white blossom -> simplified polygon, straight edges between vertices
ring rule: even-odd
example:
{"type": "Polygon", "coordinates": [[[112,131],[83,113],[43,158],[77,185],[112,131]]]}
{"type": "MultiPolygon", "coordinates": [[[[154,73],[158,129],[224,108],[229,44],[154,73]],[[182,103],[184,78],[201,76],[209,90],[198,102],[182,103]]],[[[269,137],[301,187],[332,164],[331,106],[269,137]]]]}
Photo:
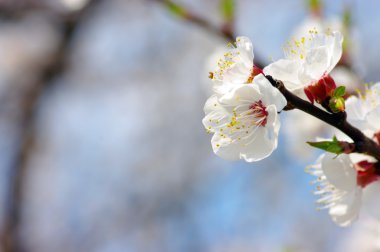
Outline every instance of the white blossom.
{"type": "Polygon", "coordinates": [[[346,105],[347,119],[350,123],[362,130],[368,137],[373,137],[374,134],[380,131],[380,83],[376,83],[369,88],[366,88],[365,94],[358,97],[354,96],[349,97],[346,101],[346,105]]]}
{"type": "Polygon", "coordinates": [[[317,163],[311,166],[308,170],[311,174],[317,177],[316,183],[318,184],[316,194],[320,196],[316,203],[321,206],[320,209],[329,208],[329,213],[334,222],[341,226],[347,226],[357,219],[360,210],[362,194],[362,188],[357,183],[357,172],[352,161],[348,155],[344,154],[337,156],[330,153],[325,153],[318,158],[317,163]]]}
{"type": "Polygon", "coordinates": [[[287,103],[285,97],[280,93],[278,89],[274,88],[264,76],[261,74],[255,77],[252,84],[236,84],[234,88],[229,92],[219,97],[216,95],[210,97],[206,103],[204,109],[206,115],[202,121],[207,131],[214,134],[211,141],[214,152],[222,158],[233,160],[244,159],[249,162],[258,161],[270,155],[277,146],[277,141],[280,123],[277,113],[282,110],[287,103]]]}
{"type": "Polygon", "coordinates": [[[264,73],[284,82],[285,86],[291,91],[298,91],[316,82],[331,72],[340,59],[342,54],[342,46],[343,38],[340,32],[334,32],[319,34],[317,31],[313,30],[309,32],[309,36],[302,37],[299,41],[295,39],[288,43],[284,49],[286,59],[281,59],[269,65],[264,69],[264,73]]]}
{"type": "MultiPolygon", "coordinates": [[[[349,36],[349,43],[346,44],[346,48],[343,51],[343,57],[345,57],[345,60],[354,63],[360,60],[354,60],[358,57],[359,51],[358,52],[360,36],[359,38],[352,27],[349,28],[344,25],[342,18],[338,16],[324,17],[313,15],[308,17],[295,28],[292,37],[299,40],[306,34],[311,30],[316,30],[322,32],[327,33],[331,31],[338,31],[345,35],[345,36],[349,36]]],[[[361,88],[362,81],[360,77],[356,72],[346,66],[342,65],[338,65],[330,72],[331,78],[332,76],[338,86],[343,85],[345,86],[347,92],[353,92],[361,88]]],[[[357,67],[357,64],[354,64],[350,67],[357,67]]]]}
{"type": "Polygon", "coordinates": [[[243,84],[252,83],[253,79],[257,74],[262,71],[254,66],[254,60],[253,47],[252,43],[249,38],[245,37],[237,37],[234,45],[230,43],[229,45],[229,49],[219,60],[216,67],[215,71],[211,72],[209,77],[214,81],[214,91],[219,94],[223,94],[227,92],[237,84],[243,84]]]}

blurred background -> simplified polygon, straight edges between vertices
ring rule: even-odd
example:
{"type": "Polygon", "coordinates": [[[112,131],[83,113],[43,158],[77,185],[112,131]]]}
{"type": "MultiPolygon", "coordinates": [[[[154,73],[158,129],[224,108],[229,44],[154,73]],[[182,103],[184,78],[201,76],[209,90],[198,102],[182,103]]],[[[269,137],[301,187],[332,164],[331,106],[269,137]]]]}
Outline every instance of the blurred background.
{"type": "Polygon", "coordinates": [[[256,64],[265,65],[283,56],[282,47],[292,36],[309,27],[340,29],[345,35],[344,55],[338,69],[333,73],[338,83],[349,85],[352,91],[363,88],[365,82],[380,80],[379,49],[380,29],[379,0],[360,1],[244,0],[0,0],[0,251],[51,252],[91,251],[102,252],[191,252],[332,251],[380,251],[380,208],[373,203],[379,190],[373,187],[359,221],[351,227],[343,229],[336,226],[325,211],[317,212],[310,182],[313,178],[304,172],[304,167],[314,162],[318,154],[303,143],[318,135],[329,135],[330,129],[296,112],[282,115],[283,124],[278,148],[271,157],[258,163],[232,162],[222,160],[212,153],[209,136],[202,126],[203,106],[211,91],[211,83],[207,79],[207,73],[215,60],[212,55],[237,35],[245,35],[253,39],[256,64]]]}

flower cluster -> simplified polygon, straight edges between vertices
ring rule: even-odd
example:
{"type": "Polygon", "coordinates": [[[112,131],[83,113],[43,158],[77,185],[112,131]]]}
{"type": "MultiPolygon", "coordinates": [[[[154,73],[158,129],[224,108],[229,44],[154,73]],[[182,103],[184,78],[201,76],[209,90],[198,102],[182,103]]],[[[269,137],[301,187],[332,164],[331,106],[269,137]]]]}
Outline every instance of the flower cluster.
{"type": "Polygon", "coordinates": [[[245,37],[237,37],[235,45],[229,44],[230,50],[218,61],[218,67],[215,71],[210,73],[210,77],[214,82],[215,95],[211,96],[206,103],[204,109],[206,114],[203,123],[208,132],[214,134],[211,141],[214,152],[223,158],[232,160],[241,159],[251,162],[260,160],[270,155],[277,146],[277,140],[280,124],[277,113],[283,109],[287,102],[283,95],[275,88],[271,84],[262,73],[260,69],[254,65],[253,47],[251,41],[245,37]]]}
{"type": "MultiPolygon", "coordinates": [[[[204,107],[205,116],[202,122],[208,133],[213,133],[211,141],[213,151],[220,157],[231,160],[243,159],[248,162],[258,161],[267,157],[277,148],[280,123],[278,114],[285,109],[298,108],[317,117],[321,114],[330,119],[318,118],[345,132],[360,132],[359,137],[369,145],[380,150],[380,83],[367,88],[365,95],[347,97],[344,86],[337,87],[330,73],[341,59],[343,38],[340,32],[320,33],[314,29],[298,40],[294,39],[285,46],[285,58],[276,61],[261,69],[255,66],[252,42],[246,37],[237,37],[235,44],[229,44],[227,52],[221,56],[214,71],[210,72],[209,78],[213,81],[213,94],[207,101],[204,107]],[[291,102],[295,98],[306,107],[300,108],[291,102]],[[344,124],[354,130],[343,130],[339,127],[344,124]],[[341,123],[334,124],[337,119],[341,123]],[[293,97],[288,100],[289,94],[293,97]]],[[[358,218],[364,188],[379,178],[379,161],[367,151],[358,150],[354,137],[341,134],[338,139],[308,143],[327,152],[318,157],[317,163],[307,169],[310,174],[318,178],[314,181],[317,185],[315,194],[319,196],[317,203],[320,209],[326,208],[334,221],[341,226],[349,225],[358,218]]]]}
{"type": "MultiPolygon", "coordinates": [[[[371,156],[353,153],[347,155],[343,154],[337,156],[330,154],[324,154],[320,157],[315,165],[311,166],[310,171],[312,175],[318,176],[319,185],[316,194],[322,194],[321,200],[316,201],[326,205],[322,208],[329,208],[329,212],[335,222],[342,226],[347,226],[357,219],[360,209],[363,188],[379,179],[379,175],[376,168],[378,167],[377,161],[371,156]],[[334,188],[334,190],[329,190],[329,188],[334,188]]],[[[346,101],[347,121],[358,128],[369,138],[379,144],[380,128],[380,83],[378,83],[366,89],[366,93],[362,95],[359,92],[359,97],[355,96],[350,96],[346,101]]],[[[350,140],[343,135],[339,139],[350,140]]]]}

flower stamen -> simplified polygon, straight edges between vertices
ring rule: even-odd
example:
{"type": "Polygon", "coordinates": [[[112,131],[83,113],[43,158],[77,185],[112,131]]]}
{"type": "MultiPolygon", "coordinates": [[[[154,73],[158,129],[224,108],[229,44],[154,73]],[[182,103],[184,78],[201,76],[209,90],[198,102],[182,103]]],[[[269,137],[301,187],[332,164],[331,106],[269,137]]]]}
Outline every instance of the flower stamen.
{"type": "Polygon", "coordinates": [[[266,110],[266,108],[263,104],[261,100],[259,100],[251,105],[250,108],[255,119],[254,124],[260,126],[266,126],[267,121],[268,113],[266,110]]]}

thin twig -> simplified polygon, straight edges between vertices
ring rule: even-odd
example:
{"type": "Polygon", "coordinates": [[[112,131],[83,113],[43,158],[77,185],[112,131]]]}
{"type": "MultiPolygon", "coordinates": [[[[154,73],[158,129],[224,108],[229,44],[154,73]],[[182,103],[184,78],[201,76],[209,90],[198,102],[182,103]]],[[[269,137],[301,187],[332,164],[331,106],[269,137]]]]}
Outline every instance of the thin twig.
{"type": "MultiPolygon", "coordinates": [[[[230,42],[234,42],[237,36],[234,31],[231,23],[229,26],[222,25],[220,28],[212,24],[206,19],[189,10],[185,7],[174,2],[169,0],[150,0],[155,1],[170,9],[176,8],[178,10],[176,15],[182,19],[199,27],[209,33],[213,34],[222,38],[230,42]]],[[[255,52],[255,65],[260,68],[263,69],[266,65],[255,52]]]]}
{"type": "Polygon", "coordinates": [[[221,37],[228,40],[229,42],[233,42],[235,40],[235,36],[234,36],[232,31],[228,31],[224,29],[220,28],[217,27],[213,25],[207,20],[196,14],[192,12],[187,8],[181,5],[169,0],[152,0],[161,4],[166,7],[170,10],[175,14],[184,20],[196,25],[197,26],[201,28],[206,30],[206,31],[221,37]]]}

